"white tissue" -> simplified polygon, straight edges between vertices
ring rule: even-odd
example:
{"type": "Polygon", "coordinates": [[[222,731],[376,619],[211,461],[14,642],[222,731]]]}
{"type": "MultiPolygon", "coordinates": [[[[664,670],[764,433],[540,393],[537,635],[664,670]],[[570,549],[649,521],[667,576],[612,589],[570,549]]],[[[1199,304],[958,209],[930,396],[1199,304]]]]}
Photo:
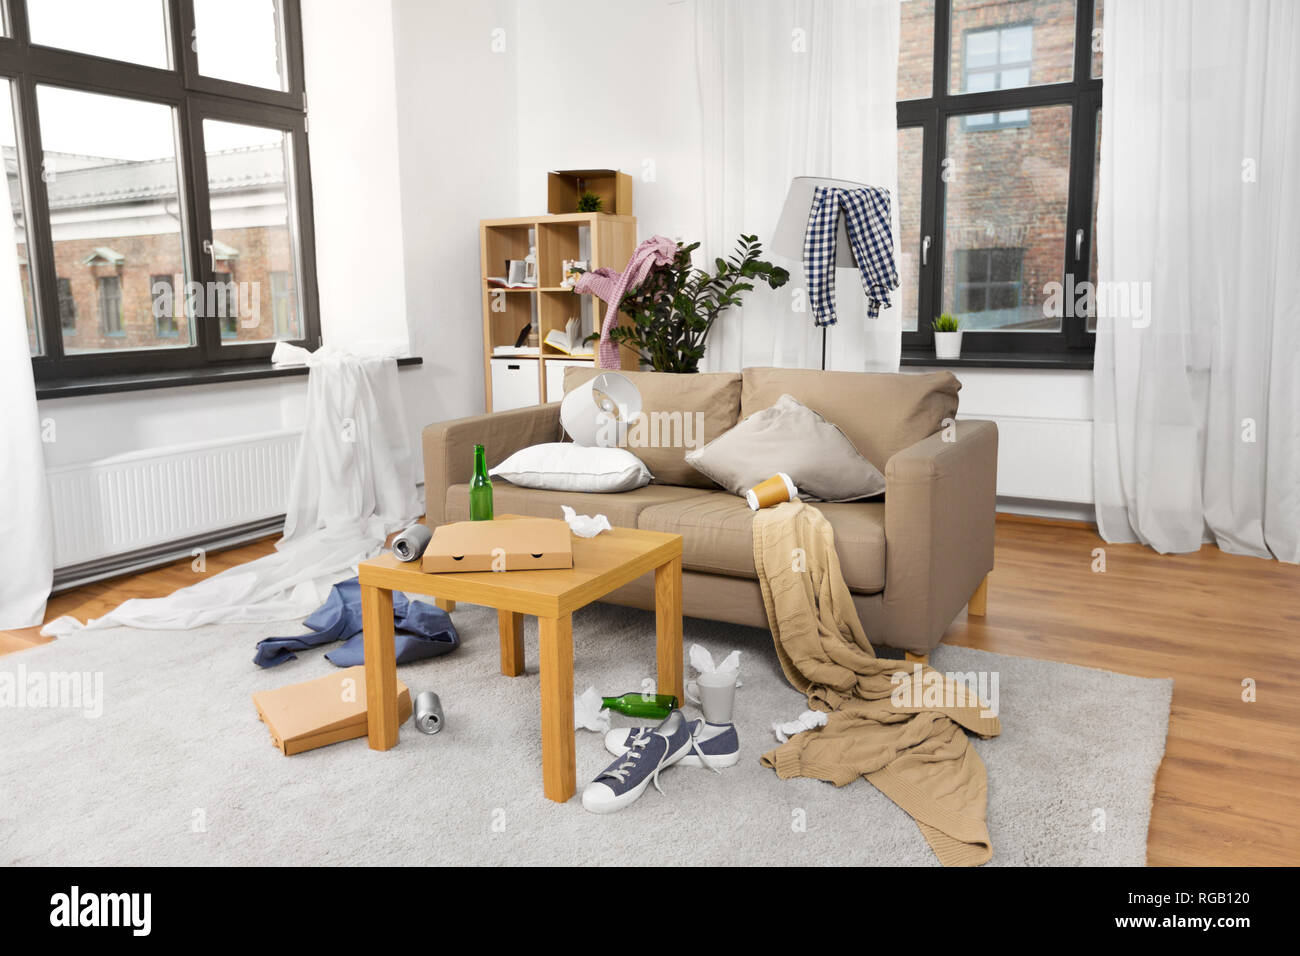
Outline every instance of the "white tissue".
{"type": "Polygon", "coordinates": [[[573,508],[561,505],[565,520],[574,534],[584,538],[591,538],[605,530],[612,530],[612,526],[605,515],[599,514],[594,516],[584,515],[577,515],[573,508]]]}
{"type": "Polygon", "coordinates": [[[785,744],[791,736],[826,725],[828,718],[826,713],[817,711],[806,710],[794,720],[783,722],[773,722],[772,728],[778,741],[785,744]]]}
{"type": "Polygon", "coordinates": [[[602,733],[609,731],[611,724],[611,719],[609,711],[603,707],[602,698],[596,691],[594,687],[589,687],[585,692],[574,697],[574,719],[576,727],[602,733]]]}
{"type": "MultiPolygon", "coordinates": [[[[705,674],[730,671],[738,674],[740,654],[740,650],[734,650],[716,666],[709,651],[698,644],[692,644],[689,650],[689,659],[691,666],[695,668],[698,674],[705,674]]],[[[741,686],[741,682],[737,678],[736,687],[741,686]]]]}

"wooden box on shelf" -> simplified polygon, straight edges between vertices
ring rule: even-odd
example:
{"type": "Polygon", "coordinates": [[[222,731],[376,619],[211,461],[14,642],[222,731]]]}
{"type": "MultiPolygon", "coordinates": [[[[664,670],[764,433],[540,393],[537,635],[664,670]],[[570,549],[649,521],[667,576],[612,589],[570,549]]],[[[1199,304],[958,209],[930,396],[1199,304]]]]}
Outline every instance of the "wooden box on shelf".
{"type": "MultiPolygon", "coordinates": [[[[595,212],[570,214],[486,220],[480,222],[481,273],[484,347],[485,399],[487,411],[499,410],[508,395],[511,407],[544,402],[556,387],[547,388],[547,366],[562,375],[562,366],[546,359],[562,359],[566,362],[594,362],[594,356],[573,356],[544,342],[550,331],[564,332],[569,318],[585,314],[591,317],[587,329],[598,329],[604,317],[605,303],[593,296],[583,296],[562,285],[564,260],[586,260],[587,268],[624,268],[636,246],[636,218],[595,212]],[[506,275],[506,261],[525,259],[532,251],[536,256],[537,285],[524,288],[505,288],[489,280],[506,275]],[[522,371],[534,376],[536,389],[527,397],[517,385],[522,371]],[[494,371],[508,371],[513,384],[508,388],[494,387],[494,371]],[[517,342],[534,328],[536,347],[515,348],[517,342]],[[509,357],[508,366],[500,361],[509,357]]],[[[621,358],[624,369],[636,369],[639,356],[624,348],[621,358]]]]}
{"type": "Polygon", "coordinates": [[[633,215],[633,181],[630,175],[616,170],[604,169],[560,170],[548,174],[548,212],[554,214],[577,213],[579,197],[585,192],[593,193],[603,201],[599,212],[611,215],[628,216],[633,215]]]}

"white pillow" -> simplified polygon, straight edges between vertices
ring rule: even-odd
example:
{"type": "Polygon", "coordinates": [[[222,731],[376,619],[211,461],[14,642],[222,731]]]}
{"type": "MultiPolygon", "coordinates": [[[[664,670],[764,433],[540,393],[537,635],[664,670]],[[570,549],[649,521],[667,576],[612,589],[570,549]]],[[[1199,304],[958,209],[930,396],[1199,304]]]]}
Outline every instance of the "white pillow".
{"type": "Polygon", "coordinates": [[[650,483],[652,476],[642,461],[626,449],[581,446],[571,443],[556,442],[536,445],[518,451],[490,471],[491,476],[504,478],[513,484],[529,488],[561,491],[595,493],[616,493],[635,489],[650,483]]]}

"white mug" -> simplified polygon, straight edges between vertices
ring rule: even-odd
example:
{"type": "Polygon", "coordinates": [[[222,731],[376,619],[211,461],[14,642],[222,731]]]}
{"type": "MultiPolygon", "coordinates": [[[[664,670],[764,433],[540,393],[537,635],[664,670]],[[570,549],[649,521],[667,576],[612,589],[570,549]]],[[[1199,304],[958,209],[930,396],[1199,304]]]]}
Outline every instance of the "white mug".
{"type": "Polygon", "coordinates": [[[737,670],[727,670],[701,674],[694,680],[687,682],[686,693],[687,699],[701,707],[706,721],[712,724],[726,724],[732,722],[735,691],[738,678],[737,670]]]}

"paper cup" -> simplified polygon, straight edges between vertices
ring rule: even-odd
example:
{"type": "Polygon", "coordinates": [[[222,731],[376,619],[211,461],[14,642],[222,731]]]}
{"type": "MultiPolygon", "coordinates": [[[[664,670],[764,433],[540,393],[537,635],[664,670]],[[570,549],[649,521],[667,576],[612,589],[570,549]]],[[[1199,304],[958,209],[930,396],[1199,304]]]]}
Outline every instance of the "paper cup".
{"type": "Polygon", "coordinates": [[[779,504],[783,502],[793,500],[798,494],[797,488],[788,474],[781,472],[761,482],[746,492],[745,497],[750,508],[754,511],[779,504]]]}

